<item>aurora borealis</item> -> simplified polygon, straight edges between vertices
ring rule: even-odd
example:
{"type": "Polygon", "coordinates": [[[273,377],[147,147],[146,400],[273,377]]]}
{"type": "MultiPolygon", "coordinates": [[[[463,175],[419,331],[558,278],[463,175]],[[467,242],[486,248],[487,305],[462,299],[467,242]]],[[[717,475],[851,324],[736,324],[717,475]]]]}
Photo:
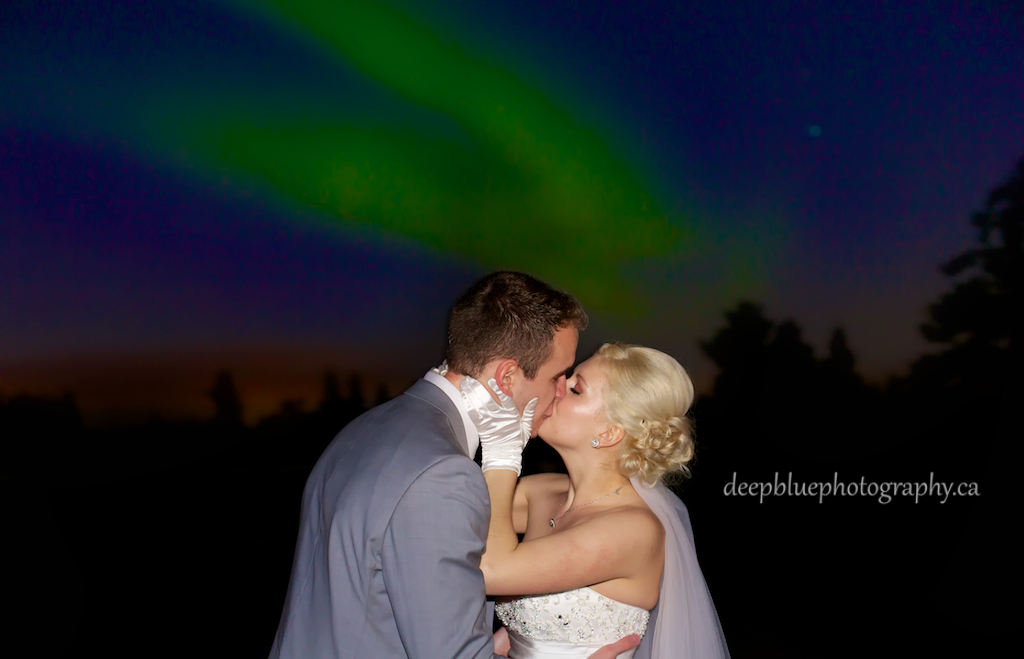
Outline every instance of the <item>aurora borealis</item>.
{"type": "Polygon", "coordinates": [[[190,382],[189,412],[199,413],[210,372],[222,365],[236,370],[243,390],[266,400],[313,395],[319,370],[352,367],[397,387],[430,365],[440,351],[447,304],[476,275],[499,266],[528,270],[578,295],[596,319],[585,346],[613,338],[656,345],[677,354],[705,385],[711,373],[694,345],[720,323],[722,310],[743,298],[759,300],[774,317],[793,317],[820,348],[835,325],[845,326],[863,371],[876,378],[898,370],[925,347],[916,330],[926,305],[947,284],[934,267],[972,240],[967,219],[1021,153],[1021,63],[1010,55],[1020,16],[983,8],[922,14],[908,7],[731,4],[711,7],[656,3],[212,2],[195,4],[161,0],[141,3],[10,3],[3,9],[0,276],[8,284],[0,303],[0,386],[4,391],[109,390],[178,400],[155,380],[190,382]],[[195,378],[170,367],[187,361],[195,378]]]}

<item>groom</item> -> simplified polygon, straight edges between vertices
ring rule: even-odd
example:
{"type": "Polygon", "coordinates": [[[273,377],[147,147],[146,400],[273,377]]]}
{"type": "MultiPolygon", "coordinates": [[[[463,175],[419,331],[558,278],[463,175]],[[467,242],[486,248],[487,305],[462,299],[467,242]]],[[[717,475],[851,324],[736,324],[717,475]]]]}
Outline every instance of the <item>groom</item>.
{"type": "MultiPolygon", "coordinates": [[[[579,331],[585,328],[588,318],[576,299],[522,273],[498,272],[481,279],[458,299],[449,317],[448,371],[433,369],[401,396],[362,415],[340,432],[315,465],[304,490],[299,534],[288,593],[270,657],[285,659],[422,657],[428,659],[492,657],[494,646],[480,563],[489,523],[489,497],[480,469],[472,460],[480,440],[466,410],[458,384],[465,375],[483,377],[498,368],[520,412],[535,397],[534,428],[549,414],[553,401],[565,395],[565,374],[574,364],[579,331]]],[[[635,636],[601,649],[594,656],[611,658],[635,645],[635,636]]]]}

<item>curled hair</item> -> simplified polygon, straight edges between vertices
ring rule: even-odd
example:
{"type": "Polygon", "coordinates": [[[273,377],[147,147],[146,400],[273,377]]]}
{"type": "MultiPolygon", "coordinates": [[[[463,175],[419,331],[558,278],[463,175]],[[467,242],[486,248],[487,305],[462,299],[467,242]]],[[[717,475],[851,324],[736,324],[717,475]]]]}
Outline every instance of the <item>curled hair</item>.
{"type": "Polygon", "coordinates": [[[693,424],[687,413],[694,401],[694,389],[688,374],[673,357],[651,348],[621,344],[604,344],[597,352],[607,368],[608,383],[605,393],[605,413],[609,421],[625,431],[618,468],[627,477],[637,476],[652,486],[667,474],[678,473],[687,478],[690,474],[689,466],[694,456],[693,424]]]}
{"type": "Polygon", "coordinates": [[[456,301],[449,318],[449,340],[447,359],[449,367],[458,373],[476,376],[491,360],[513,358],[528,379],[535,379],[539,367],[550,358],[553,350],[553,340],[556,330],[573,326],[582,331],[588,323],[588,318],[579,302],[569,294],[555,290],[540,280],[520,272],[503,271],[490,274],[478,281],[456,301]]]}

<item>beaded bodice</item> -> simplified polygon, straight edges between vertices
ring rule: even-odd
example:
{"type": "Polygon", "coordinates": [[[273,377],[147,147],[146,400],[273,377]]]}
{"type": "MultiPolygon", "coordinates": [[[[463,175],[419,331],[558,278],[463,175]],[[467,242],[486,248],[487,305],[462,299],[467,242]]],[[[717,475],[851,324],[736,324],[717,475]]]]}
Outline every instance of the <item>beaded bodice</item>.
{"type": "Polygon", "coordinates": [[[589,588],[585,587],[567,592],[539,596],[498,599],[494,610],[509,631],[536,641],[548,641],[599,646],[616,641],[630,634],[644,635],[649,618],[649,611],[611,599],[589,588]]]}

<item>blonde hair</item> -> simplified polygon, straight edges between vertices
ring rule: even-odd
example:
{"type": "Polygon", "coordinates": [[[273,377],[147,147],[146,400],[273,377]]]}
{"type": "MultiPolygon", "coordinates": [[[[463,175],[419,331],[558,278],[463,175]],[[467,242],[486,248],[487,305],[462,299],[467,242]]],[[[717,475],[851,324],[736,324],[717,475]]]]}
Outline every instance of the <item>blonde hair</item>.
{"type": "Polygon", "coordinates": [[[607,368],[607,385],[605,393],[605,414],[611,423],[623,429],[625,434],[619,459],[619,469],[627,477],[637,476],[651,486],[667,474],[677,472],[685,476],[691,475],[688,466],[694,457],[693,423],[686,415],[694,400],[694,389],[689,376],[674,358],[655,349],[625,344],[605,344],[597,351],[607,368]]]}

